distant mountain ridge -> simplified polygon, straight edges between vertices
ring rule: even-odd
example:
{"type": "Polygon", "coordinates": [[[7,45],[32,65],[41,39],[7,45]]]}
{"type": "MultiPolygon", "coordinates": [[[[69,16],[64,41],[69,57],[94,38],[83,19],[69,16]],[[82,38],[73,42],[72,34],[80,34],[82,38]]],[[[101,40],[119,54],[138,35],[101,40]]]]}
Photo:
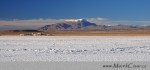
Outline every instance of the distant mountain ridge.
{"type": "Polygon", "coordinates": [[[92,23],[88,21],[85,19],[78,19],[74,20],[72,19],[70,20],[66,20],[66,21],[53,24],[49,25],[45,25],[45,26],[40,28],[39,31],[48,31],[46,32],[53,31],[83,31],[81,30],[86,31],[94,31],[109,30],[126,30],[141,29],[150,29],[150,26],[137,26],[123,25],[112,25],[114,26],[110,25],[98,25],[94,23],[92,23]]]}
{"type": "Polygon", "coordinates": [[[92,27],[98,26],[94,23],[89,22],[85,19],[80,19],[76,20],[67,20],[63,22],[58,23],[50,25],[47,25],[39,29],[42,31],[46,31],[53,30],[51,31],[65,30],[84,30],[88,28],[90,26],[94,26],[92,27]]]}

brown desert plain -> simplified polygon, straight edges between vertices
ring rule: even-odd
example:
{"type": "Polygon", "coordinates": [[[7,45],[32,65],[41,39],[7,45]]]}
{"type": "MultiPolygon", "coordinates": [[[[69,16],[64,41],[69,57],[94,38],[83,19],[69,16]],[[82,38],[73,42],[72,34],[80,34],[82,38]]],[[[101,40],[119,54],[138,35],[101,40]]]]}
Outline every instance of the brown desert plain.
{"type": "Polygon", "coordinates": [[[0,32],[0,36],[19,36],[21,34],[38,33],[50,34],[48,35],[51,36],[150,36],[150,30],[110,30],[106,31],[60,31],[46,32],[26,32],[20,31],[20,32],[6,31],[2,31],[0,32]]]}

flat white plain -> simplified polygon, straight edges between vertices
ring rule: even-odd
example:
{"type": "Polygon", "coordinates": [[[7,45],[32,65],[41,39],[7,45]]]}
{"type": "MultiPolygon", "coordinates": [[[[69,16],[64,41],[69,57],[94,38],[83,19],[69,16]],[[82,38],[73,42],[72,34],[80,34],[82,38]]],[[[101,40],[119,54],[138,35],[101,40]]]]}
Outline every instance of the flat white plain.
{"type": "Polygon", "coordinates": [[[150,36],[0,36],[0,61],[150,61],[150,36]]]}

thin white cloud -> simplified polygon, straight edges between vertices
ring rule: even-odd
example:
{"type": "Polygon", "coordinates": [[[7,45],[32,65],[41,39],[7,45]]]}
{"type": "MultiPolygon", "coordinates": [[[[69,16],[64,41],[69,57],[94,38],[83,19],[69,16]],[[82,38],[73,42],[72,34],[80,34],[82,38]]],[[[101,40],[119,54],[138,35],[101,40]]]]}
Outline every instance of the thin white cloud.
{"type": "MultiPolygon", "coordinates": [[[[9,27],[13,28],[14,25],[14,29],[18,29],[17,28],[19,29],[22,28],[23,29],[27,29],[31,28],[32,29],[36,29],[46,25],[50,25],[53,24],[67,20],[69,19],[44,19],[40,18],[42,19],[37,19],[23,20],[15,19],[11,21],[1,20],[0,21],[0,30],[4,30],[9,28],[9,27]]],[[[117,24],[121,24],[134,25],[150,25],[150,21],[136,21],[122,20],[111,20],[104,18],[85,18],[89,21],[95,23],[99,25],[101,24],[105,25],[110,24],[115,24],[113,25],[117,24]]]]}
{"type": "Polygon", "coordinates": [[[138,21],[125,20],[118,20],[120,21],[117,20],[115,21],[108,21],[111,22],[113,24],[118,24],[131,25],[150,25],[150,21],[140,21],[136,20],[138,21]]]}
{"type": "Polygon", "coordinates": [[[150,25],[150,21],[149,20],[145,21],[133,20],[135,21],[127,20],[112,20],[104,18],[89,18],[88,20],[91,22],[101,25],[101,24],[104,25],[110,24],[115,25],[119,24],[128,25],[150,25]]]}
{"type": "Polygon", "coordinates": [[[98,24],[104,24],[107,20],[108,19],[102,18],[87,18],[88,21],[98,24]]]}
{"type": "MultiPolygon", "coordinates": [[[[9,21],[1,20],[0,22],[0,26],[5,25],[18,25],[16,26],[25,25],[23,26],[27,25],[31,25],[29,26],[36,25],[48,25],[53,24],[67,20],[70,20],[68,19],[37,19],[23,20],[15,19],[11,21],[9,21]]],[[[103,21],[106,19],[102,18],[87,18],[87,20],[89,20],[91,22],[96,22],[103,21]]]]}
{"type": "Polygon", "coordinates": [[[50,19],[33,19],[29,20],[20,20],[6,21],[0,21],[0,25],[45,25],[57,23],[61,21],[62,20],[50,19]]]}
{"type": "Polygon", "coordinates": [[[87,18],[88,20],[93,21],[103,21],[107,19],[103,18],[87,18]]]}

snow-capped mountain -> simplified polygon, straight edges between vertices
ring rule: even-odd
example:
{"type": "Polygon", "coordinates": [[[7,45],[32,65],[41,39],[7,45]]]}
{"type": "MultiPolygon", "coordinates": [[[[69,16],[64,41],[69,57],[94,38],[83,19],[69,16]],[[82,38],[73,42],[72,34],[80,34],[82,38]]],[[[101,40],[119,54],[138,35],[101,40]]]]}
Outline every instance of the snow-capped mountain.
{"type": "Polygon", "coordinates": [[[39,29],[42,31],[48,31],[53,30],[51,31],[64,30],[84,30],[88,28],[90,26],[94,26],[92,27],[98,26],[94,23],[92,23],[88,21],[85,19],[69,19],[71,20],[66,20],[63,22],[58,23],[50,25],[47,25],[39,29]]]}
{"type": "Polygon", "coordinates": [[[115,25],[97,25],[96,23],[92,23],[85,19],[68,19],[70,20],[66,20],[62,22],[56,23],[50,25],[46,25],[46,26],[40,28],[39,30],[42,31],[77,31],[82,30],[87,31],[91,30],[89,31],[94,31],[109,30],[128,30],[143,29],[150,29],[150,26],[138,26],[124,25],[119,25],[121,24],[115,25]]]}

